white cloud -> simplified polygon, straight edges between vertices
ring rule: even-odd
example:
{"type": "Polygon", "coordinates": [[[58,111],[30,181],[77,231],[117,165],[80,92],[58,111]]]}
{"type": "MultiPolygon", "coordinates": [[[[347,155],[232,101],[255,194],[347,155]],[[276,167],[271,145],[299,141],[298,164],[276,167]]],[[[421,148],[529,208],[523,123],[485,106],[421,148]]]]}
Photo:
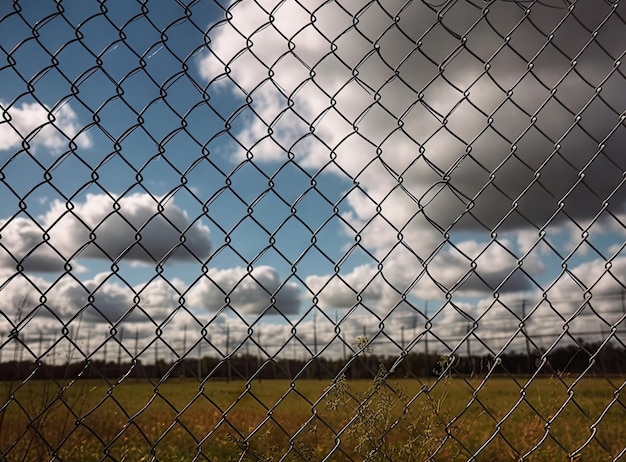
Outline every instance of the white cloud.
{"type": "MultiPolygon", "coordinates": [[[[477,321],[476,334],[482,343],[471,339],[473,353],[483,352],[484,345],[494,353],[515,338],[508,348],[522,350],[526,347],[519,319],[531,313],[523,329],[538,347],[549,347],[566,329],[568,336],[562,342],[569,342],[569,336],[595,341],[614,327],[618,329],[616,335],[622,335],[623,316],[621,295],[624,290],[620,282],[626,277],[626,257],[619,257],[607,271],[604,260],[596,260],[570,268],[571,277],[559,278],[547,292],[535,290],[487,297],[477,303],[450,301],[431,304],[429,309],[401,304],[390,317],[373,305],[375,290],[365,296],[363,304],[342,320],[345,312],[338,311],[335,318],[341,322],[337,330],[328,306],[323,308],[328,316],[311,314],[294,324],[256,323],[251,334],[270,354],[282,348],[293,333],[313,352],[315,343],[319,352],[332,342],[327,354],[336,358],[344,353],[339,337],[348,343],[345,352],[348,356],[352,355],[356,336],[365,335],[374,340],[373,351],[377,354],[397,354],[399,344],[412,345],[415,351],[423,351],[424,339],[414,345],[413,336],[425,334],[427,313],[430,319],[429,336],[431,352],[457,347],[472,325],[471,317],[477,321]],[[588,288],[593,295],[587,305],[584,293],[588,288]],[[373,308],[378,317],[369,312],[373,308]]],[[[208,339],[223,352],[226,344],[226,323],[230,329],[230,350],[246,340],[249,325],[238,317],[223,313],[209,322],[209,312],[187,311],[194,307],[203,307],[214,313],[224,306],[225,295],[222,291],[230,292],[230,306],[241,315],[257,315],[271,305],[269,293],[277,293],[275,307],[287,315],[297,311],[300,298],[296,284],[282,284],[273,268],[259,267],[253,271],[254,280],[244,268],[213,270],[188,290],[183,281],[158,279],[130,286],[105,272],[80,282],[68,274],[54,283],[35,277],[2,272],[3,298],[1,306],[0,332],[8,333],[14,324],[36,344],[41,332],[45,332],[46,338],[55,339],[61,335],[62,324],[72,319],[71,331],[83,344],[91,336],[91,351],[109,335],[108,326],[123,320],[117,331],[123,330],[125,344],[133,352],[136,334],[140,349],[146,348],[156,335],[156,325],[162,325],[160,337],[181,354],[183,343],[188,350],[200,337],[201,326],[206,326],[208,339]],[[181,308],[181,294],[186,298],[181,308]]],[[[296,339],[281,354],[287,357],[304,357],[308,354],[296,339]]],[[[370,278],[374,271],[362,266],[350,276],[355,284],[370,278]]],[[[320,304],[334,301],[323,292],[342,286],[334,281],[320,292],[320,304]]],[[[343,302],[341,289],[336,289],[336,300],[343,302]]],[[[216,354],[206,344],[202,354],[216,354]]],[[[464,355],[467,347],[461,344],[458,354],[464,355]]],[[[248,345],[252,354],[257,354],[256,346],[248,345]]],[[[381,304],[388,300],[381,296],[381,304]]]]}
{"type": "Polygon", "coordinates": [[[47,212],[37,222],[22,217],[0,220],[0,224],[3,228],[3,249],[0,253],[0,263],[6,267],[15,267],[19,261],[26,271],[57,271],[63,268],[66,261],[72,261],[72,265],[77,271],[84,268],[73,261],[78,258],[103,258],[114,260],[121,256],[126,260],[153,263],[167,257],[174,260],[190,260],[195,257],[201,259],[206,257],[210,251],[209,228],[198,221],[192,222],[185,211],[170,201],[164,205],[160,213],[158,199],[146,194],[133,194],[119,198],[103,194],[88,194],[83,202],[75,201],[70,207],[58,200],[52,202],[47,212]]]}
{"type": "MultiPolygon", "coordinates": [[[[290,151],[301,166],[328,171],[359,183],[346,197],[351,210],[342,216],[360,234],[362,244],[384,263],[385,281],[372,281],[362,294],[365,298],[404,288],[419,276],[414,291],[423,296],[441,296],[450,288],[468,296],[489,292],[502,284],[539,235],[537,230],[550,220],[554,227],[592,217],[602,209],[602,203],[620,183],[626,166],[620,152],[626,136],[619,118],[626,93],[626,83],[613,69],[620,52],[610,45],[622,34],[610,21],[602,27],[593,44],[586,45],[591,37],[581,24],[593,31],[612,10],[609,5],[577,4],[575,13],[563,20],[565,10],[533,5],[527,21],[525,11],[512,2],[493,2],[487,14],[470,2],[454,3],[441,18],[423,2],[386,1],[366,6],[356,0],[338,3],[315,0],[288,2],[246,0],[232,3],[232,18],[209,31],[210,51],[198,62],[200,76],[247,99],[250,109],[243,111],[233,129],[244,147],[234,154],[240,160],[249,149],[255,161],[282,162],[290,151]],[[517,242],[485,245],[496,225],[499,232],[520,232],[517,242]],[[481,240],[468,239],[455,249],[442,244],[459,232],[482,232],[481,240]],[[465,244],[478,258],[472,270],[470,255],[463,256],[465,244]],[[602,82],[601,101],[595,88],[602,82]],[[556,28],[548,46],[546,36],[556,28]],[[576,58],[575,73],[570,63],[576,58]]],[[[315,291],[331,280],[319,295],[323,306],[351,306],[372,276],[373,268],[359,268],[346,275],[310,277],[307,281],[315,291]]],[[[524,270],[536,275],[546,270],[540,259],[548,250],[549,235],[524,260],[524,270]]],[[[526,291],[533,282],[518,269],[499,291],[526,291]]],[[[622,211],[625,193],[619,190],[609,204],[613,214],[622,211]]]]}
{"type": "Polygon", "coordinates": [[[155,279],[132,287],[108,273],[100,273],[89,279],[82,280],[67,274],[53,282],[39,277],[1,271],[0,278],[3,285],[3,295],[2,312],[14,323],[18,323],[26,319],[38,325],[44,325],[48,330],[55,327],[61,328],[61,323],[74,319],[72,324],[77,325],[79,319],[88,326],[101,323],[112,324],[124,321],[124,325],[148,323],[161,323],[180,306],[179,298],[186,285],[176,278],[167,282],[161,279],[155,279]]]}
{"type": "Polygon", "coordinates": [[[371,310],[381,313],[399,306],[404,300],[403,295],[415,295],[423,299],[440,299],[450,295],[466,297],[475,297],[496,291],[500,293],[521,292],[535,289],[531,277],[537,277],[546,271],[539,252],[532,252],[524,258],[523,265],[519,266],[519,250],[513,241],[503,238],[489,244],[472,240],[463,241],[455,245],[444,246],[427,262],[420,262],[412,252],[400,247],[384,261],[380,270],[370,264],[361,265],[346,273],[308,276],[305,281],[306,285],[319,300],[318,305],[321,309],[336,308],[349,308],[361,303],[371,310]]]}
{"type": "Polygon", "coordinates": [[[305,281],[308,288],[312,291],[314,296],[318,298],[318,306],[323,309],[334,308],[348,308],[357,305],[359,299],[368,306],[380,304],[383,297],[384,283],[377,274],[377,269],[369,265],[360,265],[347,274],[338,275],[314,275],[307,277],[305,281]]]}
{"type": "Polygon", "coordinates": [[[36,102],[32,103],[22,103],[18,106],[9,106],[0,99],[0,108],[2,115],[0,122],[0,151],[12,149],[20,146],[25,139],[34,148],[43,147],[54,153],[61,151],[68,148],[71,139],[81,148],[89,148],[93,145],[90,136],[85,132],[79,133],[82,128],[79,124],[77,115],[68,103],[55,110],[36,102]]]}
{"type": "Polygon", "coordinates": [[[537,345],[546,347],[552,344],[560,336],[565,335],[565,340],[582,338],[586,341],[597,341],[600,337],[605,338],[613,327],[620,328],[624,323],[624,306],[622,297],[625,291],[623,282],[626,278],[626,257],[617,257],[608,268],[606,261],[598,259],[586,262],[569,268],[544,290],[530,290],[518,293],[502,294],[496,299],[492,297],[483,299],[477,303],[475,309],[469,309],[468,313],[479,319],[477,334],[483,341],[495,348],[499,348],[520,329],[521,318],[529,316],[524,326],[524,330],[537,345]]]}
{"type": "MultiPolygon", "coordinates": [[[[531,280],[518,267],[519,253],[516,246],[509,240],[503,238],[487,244],[481,242],[473,241],[465,241],[453,246],[448,246],[438,253],[430,262],[428,266],[430,276],[442,286],[452,290],[458,295],[474,296],[487,292],[517,292],[528,290],[531,286],[531,280]]],[[[524,270],[536,277],[544,273],[545,269],[537,254],[531,253],[524,261],[524,270]]]]}
{"type": "Polygon", "coordinates": [[[227,269],[212,269],[207,272],[206,276],[197,281],[189,291],[188,298],[191,306],[203,307],[211,311],[217,311],[225,307],[230,308],[242,315],[274,314],[278,311],[285,315],[297,313],[300,305],[300,293],[297,283],[281,281],[277,272],[274,268],[267,266],[257,266],[250,272],[244,268],[238,267],[227,269]]]}
{"type": "Polygon", "coordinates": [[[89,323],[105,323],[112,324],[122,319],[132,309],[133,290],[125,285],[111,281],[106,281],[108,274],[99,274],[92,279],[80,281],[70,277],[64,277],[50,287],[47,297],[46,307],[62,320],[67,320],[82,311],[82,318],[89,323]],[[91,295],[93,300],[88,299],[91,295]]]}
{"type": "MultiPolygon", "coordinates": [[[[16,268],[19,264],[24,271],[40,271],[45,272],[62,271],[66,262],[63,253],[65,249],[43,239],[46,229],[45,224],[39,224],[28,218],[16,217],[9,219],[0,219],[0,226],[2,230],[2,239],[3,247],[0,251],[0,266],[7,268],[16,268]]],[[[77,272],[81,272],[86,268],[72,261],[72,269],[77,272]]]]}
{"type": "Polygon", "coordinates": [[[40,302],[40,298],[42,294],[50,285],[47,281],[36,277],[28,278],[19,273],[13,274],[0,269],[0,279],[2,287],[2,299],[0,303],[1,320],[8,319],[11,323],[16,324],[31,317],[35,312],[40,302]]]}
{"type": "MultiPolygon", "coordinates": [[[[546,48],[537,55],[547,40],[527,22],[515,25],[526,13],[511,1],[489,4],[488,25],[480,2],[456,2],[440,17],[423,3],[386,0],[364,6],[363,2],[247,0],[232,3],[232,19],[209,32],[211,50],[199,62],[199,72],[207,82],[228,74],[215,84],[249,99],[249,107],[233,120],[231,132],[244,147],[232,155],[237,162],[249,150],[256,162],[284,162],[290,150],[298,164],[312,170],[322,169],[359,184],[346,196],[350,210],[342,216],[359,234],[360,244],[379,260],[332,274],[307,276],[305,283],[323,311],[360,305],[340,326],[349,343],[364,330],[372,337],[382,324],[368,312],[410,314],[404,294],[431,300],[452,296],[433,321],[430,332],[444,340],[466,334],[469,325],[464,313],[480,318],[478,336],[492,346],[500,345],[518,330],[523,301],[525,310],[538,309],[526,327],[532,335],[558,336],[566,319],[584,305],[584,290],[590,289],[595,314],[588,307],[568,325],[575,332],[617,323],[626,262],[616,257],[609,272],[603,259],[566,268],[542,294],[531,279],[545,274],[548,264],[560,260],[548,243],[568,233],[572,240],[558,247],[576,247],[581,229],[571,224],[589,221],[603,206],[602,202],[622,180],[625,167],[620,150],[626,137],[622,125],[604,139],[618,124],[626,90],[621,76],[606,79],[598,100],[595,86],[613,71],[621,30],[601,28],[597,37],[609,54],[593,45],[578,57],[574,73],[570,61],[591,37],[574,19],[594,28],[611,7],[580,2],[546,48]],[[474,304],[455,299],[490,294],[497,286],[499,293],[474,304]],[[467,38],[461,45],[443,26],[467,38]],[[503,219],[496,239],[490,230],[503,219]],[[573,116],[595,98],[576,121],[573,116]],[[527,73],[529,60],[534,57],[532,75],[527,73]],[[545,235],[538,230],[552,219],[545,235]],[[554,94],[549,91],[563,77],[554,94]]],[[[272,267],[211,269],[189,288],[179,281],[156,280],[130,287],[107,272],[79,282],[75,278],[83,258],[115,259],[123,253],[131,264],[150,264],[172,252],[171,259],[205,258],[210,252],[209,230],[170,200],[158,214],[158,198],[136,194],[120,198],[92,194],[68,207],[56,200],[37,222],[24,215],[1,221],[2,245],[0,264],[13,269],[20,261],[26,271],[60,271],[68,258],[75,270],[55,283],[18,273],[3,289],[3,313],[15,320],[36,312],[29,326],[58,325],[51,311],[65,321],[84,309],[83,320],[91,326],[123,321],[130,331],[138,330],[145,346],[154,338],[154,325],[176,311],[183,295],[186,307],[205,309],[203,317],[227,307],[243,315],[296,314],[304,297],[296,283],[283,281],[272,267]],[[46,306],[37,309],[42,291],[46,306]]],[[[35,147],[59,152],[82,129],[70,105],[61,106],[50,124],[48,107],[25,103],[8,109],[0,126],[0,151],[17,147],[25,137],[35,147]]],[[[318,313],[315,337],[311,315],[297,324],[297,335],[310,346],[316,337],[320,347],[338,335],[329,320],[318,313]]],[[[195,325],[188,337],[198,339],[198,326],[187,311],[181,310],[163,330],[163,339],[179,347],[184,326],[195,325]]],[[[539,29],[550,31],[563,17],[563,11],[534,5],[530,16],[539,29]]],[[[257,332],[279,347],[291,336],[292,325],[259,325],[257,332]]],[[[386,333],[396,339],[412,318],[395,315],[384,321],[386,333]]],[[[248,334],[246,322],[229,317],[231,348],[248,334]]],[[[620,190],[610,201],[610,210],[621,219],[624,195],[620,190]]],[[[225,345],[224,323],[210,333],[216,345],[225,345]]],[[[85,133],[75,140],[81,148],[92,144],[85,133]]],[[[623,233],[620,222],[609,223],[623,233]]]]}
{"type": "Polygon", "coordinates": [[[127,259],[151,262],[158,261],[166,257],[176,259],[206,258],[210,250],[209,231],[208,227],[200,222],[191,223],[186,212],[171,201],[163,205],[163,212],[159,211],[159,199],[147,194],[137,193],[119,198],[101,194],[88,194],[84,202],[75,204],[72,212],[68,213],[66,205],[59,201],[54,201],[44,217],[44,223],[54,224],[49,233],[69,255],[89,243],[80,253],[80,257],[105,258],[114,259],[123,254],[127,259]],[[119,211],[114,211],[116,202],[119,206],[119,211]],[[93,240],[89,235],[93,232],[93,240]]]}

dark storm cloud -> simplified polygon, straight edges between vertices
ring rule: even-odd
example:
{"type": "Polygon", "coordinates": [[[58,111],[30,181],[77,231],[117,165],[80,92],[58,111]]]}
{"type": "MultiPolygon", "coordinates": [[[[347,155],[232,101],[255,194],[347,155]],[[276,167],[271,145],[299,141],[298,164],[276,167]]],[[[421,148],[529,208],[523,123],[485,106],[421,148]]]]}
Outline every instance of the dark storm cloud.
{"type": "MultiPolygon", "coordinates": [[[[317,168],[330,162],[329,147],[337,153],[336,163],[359,180],[361,187],[375,198],[389,197],[389,185],[401,178],[405,189],[391,194],[386,204],[392,219],[396,209],[417,209],[444,229],[468,209],[472,209],[456,227],[495,227],[513,207],[517,210],[505,219],[505,226],[541,225],[560,209],[574,217],[592,216],[619,183],[625,165],[620,152],[625,138],[621,115],[626,101],[626,82],[618,67],[624,26],[607,3],[578,1],[570,10],[532,3],[528,12],[513,2],[446,2],[437,9],[423,2],[388,1],[378,3],[309,1],[303,3],[241,2],[232,7],[233,20],[212,30],[212,53],[199,63],[201,72],[207,80],[226,73],[239,87],[250,92],[251,105],[259,112],[241,132],[258,160],[280,160],[290,148],[302,163],[317,168]],[[264,27],[269,21],[261,6],[273,12],[272,26],[264,27]]],[[[611,202],[611,208],[621,209],[622,191],[611,202]]]]}
{"type": "MultiPolygon", "coordinates": [[[[406,287],[420,270],[416,254],[424,259],[437,252],[450,265],[431,268],[431,283],[420,281],[421,292],[432,293],[433,284],[462,291],[491,290],[509,277],[502,290],[528,289],[530,278],[511,274],[523,249],[512,246],[502,251],[508,263],[474,268],[469,257],[439,249],[445,232],[506,230],[527,233],[527,229],[582,223],[606,209],[615,214],[622,214],[625,195],[621,183],[626,165],[622,151],[626,141],[623,113],[626,102],[626,80],[621,70],[624,24],[617,15],[622,8],[609,2],[577,1],[568,6],[559,2],[452,1],[438,2],[389,0],[365,3],[357,0],[285,2],[266,1],[231,2],[229,20],[209,28],[210,52],[199,61],[200,74],[209,82],[218,82],[249,102],[250,111],[243,111],[236,135],[244,146],[233,156],[242,160],[248,148],[256,161],[284,161],[290,151],[301,166],[328,171],[359,183],[347,196],[351,210],[343,218],[359,231],[363,245],[385,259],[385,274],[398,288],[406,287]],[[403,246],[398,246],[398,230],[402,232],[403,246]]],[[[324,288],[329,304],[356,296],[354,290],[332,282],[324,288]]],[[[368,267],[345,276],[349,278],[376,271],[368,267]]],[[[369,277],[356,284],[356,293],[369,282],[369,277]]],[[[539,261],[538,250],[524,258],[539,261]]],[[[310,282],[324,286],[316,275],[310,282]]],[[[470,238],[464,245],[481,245],[470,238]]]]}

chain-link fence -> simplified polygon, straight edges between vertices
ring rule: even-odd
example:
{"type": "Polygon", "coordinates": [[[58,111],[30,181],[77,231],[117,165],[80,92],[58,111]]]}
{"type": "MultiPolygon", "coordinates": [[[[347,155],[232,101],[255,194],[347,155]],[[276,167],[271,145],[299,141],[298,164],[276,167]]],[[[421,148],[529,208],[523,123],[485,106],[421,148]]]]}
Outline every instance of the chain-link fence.
{"type": "Polygon", "coordinates": [[[626,368],[626,187],[626,77],[623,70],[626,24],[621,0],[89,0],[13,0],[0,3],[0,460],[282,460],[536,460],[620,460],[626,453],[624,375],[626,368]]]}

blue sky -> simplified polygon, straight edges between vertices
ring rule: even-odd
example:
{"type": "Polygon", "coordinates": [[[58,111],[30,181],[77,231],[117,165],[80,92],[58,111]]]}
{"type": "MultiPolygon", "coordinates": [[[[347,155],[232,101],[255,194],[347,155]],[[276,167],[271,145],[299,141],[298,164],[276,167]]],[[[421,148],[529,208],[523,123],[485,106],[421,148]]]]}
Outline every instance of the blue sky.
{"type": "Polygon", "coordinates": [[[48,331],[52,340],[63,325],[90,325],[103,337],[113,324],[140,333],[147,343],[161,323],[172,327],[163,337],[176,344],[184,327],[198,334],[202,325],[232,324],[243,346],[249,327],[271,331],[276,339],[311,345],[313,318],[328,342],[333,341],[335,319],[340,319],[346,337],[353,337],[364,328],[397,339],[401,326],[427,330],[426,317],[434,316],[433,333],[455,339],[442,348],[453,349],[474,318],[480,338],[492,338],[494,352],[508,337],[518,335],[520,310],[536,311],[529,323],[539,337],[556,340],[571,314],[584,310],[571,325],[580,331],[607,329],[619,322],[626,264],[620,252],[626,237],[622,155],[626,82],[621,67],[624,24],[608,2],[595,7],[581,0],[569,10],[543,2],[465,1],[435,5],[424,2],[274,2],[120,2],[32,2],[0,5],[0,121],[2,273],[6,298],[0,330],[8,332],[16,325],[26,336],[48,331]],[[597,314],[585,309],[585,292],[597,297],[597,314]]]}

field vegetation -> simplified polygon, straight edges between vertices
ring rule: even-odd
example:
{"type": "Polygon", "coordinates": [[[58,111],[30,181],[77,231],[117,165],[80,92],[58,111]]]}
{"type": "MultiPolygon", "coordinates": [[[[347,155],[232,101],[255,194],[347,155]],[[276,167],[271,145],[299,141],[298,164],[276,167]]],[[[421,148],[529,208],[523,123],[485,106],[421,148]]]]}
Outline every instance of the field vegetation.
{"type": "Polygon", "coordinates": [[[0,461],[93,461],[97,460],[156,461],[210,460],[215,461],[311,461],[324,460],[421,461],[434,454],[433,460],[452,461],[468,460],[473,453],[478,461],[549,461],[570,460],[593,461],[616,460],[625,453],[626,439],[626,401],[620,393],[624,385],[624,377],[586,377],[577,381],[575,376],[559,375],[529,379],[511,376],[491,376],[488,380],[441,375],[440,380],[393,377],[382,367],[373,380],[339,378],[332,382],[318,379],[278,380],[205,380],[173,378],[162,382],[130,378],[118,384],[107,380],[36,380],[0,383],[0,461]]]}

